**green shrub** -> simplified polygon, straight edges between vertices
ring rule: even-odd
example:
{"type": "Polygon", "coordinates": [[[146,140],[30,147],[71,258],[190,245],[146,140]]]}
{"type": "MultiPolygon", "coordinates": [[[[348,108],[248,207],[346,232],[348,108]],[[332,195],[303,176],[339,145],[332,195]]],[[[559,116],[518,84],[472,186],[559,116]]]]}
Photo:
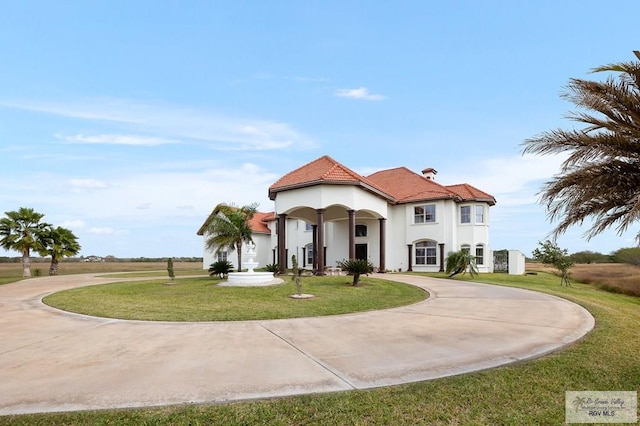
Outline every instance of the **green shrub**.
{"type": "Polygon", "coordinates": [[[267,264],[264,269],[268,272],[277,273],[279,272],[279,265],[277,264],[267,264]]]}
{"type": "Polygon", "coordinates": [[[360,277],[362,274],[367,275],[373,271],[374,267],[368,260],[364,259],[350,259],[348,260],[344,260],[336,263],[338,266],[351,275],[353,275],[353,281],[352,285],[357,286],[359,282],[360,277]]]}
{"type": "Polygon", "coordinates": [[[209,272],[209,276],[216,276],[220,278],[224,278],[226,276],[233,270],[233,265],[228,261],[220,260],[210,265],[209,272]]]}

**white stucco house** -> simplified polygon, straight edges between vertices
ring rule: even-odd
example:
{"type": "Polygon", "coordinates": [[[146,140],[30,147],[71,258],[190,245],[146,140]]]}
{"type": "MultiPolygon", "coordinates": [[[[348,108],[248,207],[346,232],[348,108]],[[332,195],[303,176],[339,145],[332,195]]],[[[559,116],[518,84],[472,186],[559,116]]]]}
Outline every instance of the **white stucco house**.
{"type": "MultiPolygon", "coordinates": [[[[447,252],[465,249],[473,253],[480,272],[492,272],[492,260],[489,242],[490,208],[497,202],[493,196],[468,184],[442,185],[435,181],[436,171],[430,168],[424,169],[420,175],[404,167],[380,171],[363,177],[328,156],[323,156],[286,174],[268,188],[269,197],[274,203],[274,212],[256,214],[252,222],[258,262],[263,266],[267,264],[279,264],[281,269],[291,267],[291,256],[296,254],[300,266],[321,274],[341,260],[352,258],[367,258],[379,271],[443,271],[447,252]]],[[[223,258],[237,265],[236,255],[232,252],[216,254],[205,247],[203,265],[205,269],[216,260],[223,258]]],[[[206,242],[205,228],[209,217],[198,231],[206,242]]]]}

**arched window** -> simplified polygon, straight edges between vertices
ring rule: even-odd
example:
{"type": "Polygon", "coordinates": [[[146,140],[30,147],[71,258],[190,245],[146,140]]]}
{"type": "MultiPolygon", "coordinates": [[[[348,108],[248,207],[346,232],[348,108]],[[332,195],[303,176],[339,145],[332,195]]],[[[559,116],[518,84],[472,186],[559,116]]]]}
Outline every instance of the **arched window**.
{"type": "Polygon", "coordinates": [[[480,244],[477,244],[475,248],[475,259],[476,265],[483,265],[484,263],[484,245],[480,244]]]}
{"type": "Polygon", "coordinates": [[[433,241],[423,241],[415,243],[415,265],[436,265],[436,248],[437,244],[433,241]]]}
{"type": "Polygon", "coordinates": [[[461,247],[461,251],[468,253],[472,253],[471,252],[470,248],[471,249],[470,245],[466,244],[463,244],[461,247]]]}
{"type": "Polygon", "coordinates": [[[366,237],[367,235],[367,226],[365,225],[360,224],[356,224],[355,229],[355,236],[358,237],[366,237]]]}

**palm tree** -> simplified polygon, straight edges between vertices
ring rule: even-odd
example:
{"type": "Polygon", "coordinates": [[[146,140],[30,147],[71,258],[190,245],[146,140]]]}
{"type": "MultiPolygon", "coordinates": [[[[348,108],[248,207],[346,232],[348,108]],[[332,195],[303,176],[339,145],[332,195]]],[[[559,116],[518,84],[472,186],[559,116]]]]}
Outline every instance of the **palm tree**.
{"type": "Polygon", "coordinates": [[[46,246],[39,252],[43,256],[51,256],[51,261],[49,275],[58,275],[58,268],[60,259],[78,254],[80,251],[81,247],[72,231],[68,229],[60,227],[54,228],[50,227],[45,231],[44,238],[46,246]]]}
{"type": "Polygon", "coordinates": [[[464,249],[459,251],[449,253],[446,259],[446,267],[445,271],[449,277],[462,273],[464,275],[468,271],[472,277],[478,274],[478,270],[474,258],[469,251],[464,249]]]}
{"type": "Polygon", "coordinates": [[[338,267],[344,270],[349,274],[353,276],[352,286],[357,286],[360,281],[361,275],[367,275],[373,272],[374,268],[373,264],[366,259],[350,259],[337,262],[338,267]]]}
{"type": "Polygon", "coordinates": [[[0,247],[6,250],[13,250],[21,252],[22,256],[23,272],[23,277],[31,277],[30,262],[30,254],[31,250],[40,251],[45,248],[45,244],[44,237],[47,230],[51,225],[39,222],[45,215],[36,212],[31,208],[26,208],[22,207],[17,211],[13,211],[5,212],[6,217],[0,218],[0,247]]]}
{"type": "Polygon", "coordinates": [[[207,249],[215,249],[218,254],[225,249],[236,250],[238,258],[238,271],[240,271],[242,266],[242,247],[243,243],[252,242],[252,230],[250,222],[257,210],[258,203],[254,204],[238,207],[232,205],[220,204],[215,208],[209,222],[206,227],[206,232],[209,236],[206,241],[206,245],[207,249]]]}
{"type": "MultiPolygon", "coordinates": [[[[550,220],[560,220],[551,235],[555,238],[572,226],[581,224],[588,219],[593,219],[593,224],[584,236],[589,239],[614,225],[620,235],[632,224],[640,219],[640,62],[635,61],[601,66],[592,71],[615,73],[603,82],[597,82],[579,79],[571,79],[562,97],[570,101],[580,108],[592,111],[596,114],[582,112],[569,114],[570,119],[584,125],[583,129],[571,130],[559,129],[543,133],[539,136],[525,141],[523,152],[543,155],[565,153],[569,155],[562,165],[559,173],[543,186],[541,201],[547,208],[550,220]]],[[[635,56],[640,60],[640,52],[634,51],[635,56]]],[[[637,237],[640,243],[640,232],[637,237]]]]}

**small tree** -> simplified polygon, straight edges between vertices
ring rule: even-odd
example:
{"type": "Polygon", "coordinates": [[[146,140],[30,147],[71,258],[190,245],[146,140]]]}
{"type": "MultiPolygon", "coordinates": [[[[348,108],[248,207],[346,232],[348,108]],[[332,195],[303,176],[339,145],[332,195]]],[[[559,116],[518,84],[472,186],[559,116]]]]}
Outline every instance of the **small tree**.
{"type": "Polygon", "coordinates": [[[624,263],[636,266],[640,266],[640,247],[629,247],[619,249],[612,253],[612,257],[616,263],[624,263]]]}
{"type": "Polygon", "coordinates": [[[532,253],[534,259],[543,263],[554,267],[559,270],[561,277],[561,286],[563,285],[570,286],[569,278],[569,268],[573,266],[574,262],[566,249],[562,249],[555,243],[549,240],[543,242],[539,242],[540,247],[535,249],[532,253]]]}
{"type": "Polygon", "coordinates": [[[301,283],[301,277],[300,272],[301,274],[300,268],[299,270],[297,259],[295,255],[293,255],[292,258],[293,271],[293,275],[292,280],[296,281],[295,282],[297,295],[301,295],[302,294],[301,283]]]}
{"type": "Polygon", "coordinates": [[[463,275],[468,271],[472,277],[478,274],[478,269],[476,265],[475,260],[468,250],[462,250],[455,252],[451,252],[447,255],[446,262],[446,267],[445,271],[450,278],[458,274],[462,273],[463,275]]]}
{"type": "Polygon", "coordinates": [[[206,232],[208,236],[206,242],[207,249],[214,249],[218,254],[225,249],[236,250],[237,254],[238,267],[238,271],[241,271],[242,265],[242,247],[244,243],[253,242],[252,236],[253,230],[251,225],[251,221],[257,211],[258,204],[256,203],[250,205],[239,207],[223,204],[218,204],[215,209],[206,226],[206,232]]]}
{"type": "Polygon", "coordinates": [[[0,247],[6,250],[14,250],[22,253],[23,277],[31,277],[31,272],[30,268],[31,264],[30,259],[31,250],[38,251],[42,251],[46,246],[45,236],[46,231],[52,226],[46,223],[40,222],[45,215],[34,211],[34,209],[21,207],[18,211],[13,211],[5,212],[6,217],[0,218],[0,247]]]}
{"type": "Polygon", "coordinates": [[[359,282],[361,274],[367,275],[373,272],[374,266],[366,259],[350,259],[337,262],[337,265],[341,268],[346,271],[351,275],[353,275],[353,280],[352,285],[357,286],[359,282]]]}
{"type": "Polygon", "coordinates": [[[233,269],[233,265],[229,261],[219,260],[210,265],[210,267],[208,270],[210,276],[216,276],[222,279],[229,274],[229,272],[233,269]]]}
{"type": "Polygon", "coordinates": [[[63,257],[67,257],[75,255],[79,253],[81,249],[76,237],[71,230],[59,226],[55,228],[51,227],[46,228],[42,236],[44,245],[39,252],[41,256],[51,256],[51,261],[49,271],[50,276],[58,275],[59,262],[63,257]]]}
{"type": "Polygon", "coordinates": [[[174,271],[173,260],[172,258],[168,258],[167,265],[167,267],[168,275],[172,282],[173,280],[174,282],[175,276],[174,271]]]}

